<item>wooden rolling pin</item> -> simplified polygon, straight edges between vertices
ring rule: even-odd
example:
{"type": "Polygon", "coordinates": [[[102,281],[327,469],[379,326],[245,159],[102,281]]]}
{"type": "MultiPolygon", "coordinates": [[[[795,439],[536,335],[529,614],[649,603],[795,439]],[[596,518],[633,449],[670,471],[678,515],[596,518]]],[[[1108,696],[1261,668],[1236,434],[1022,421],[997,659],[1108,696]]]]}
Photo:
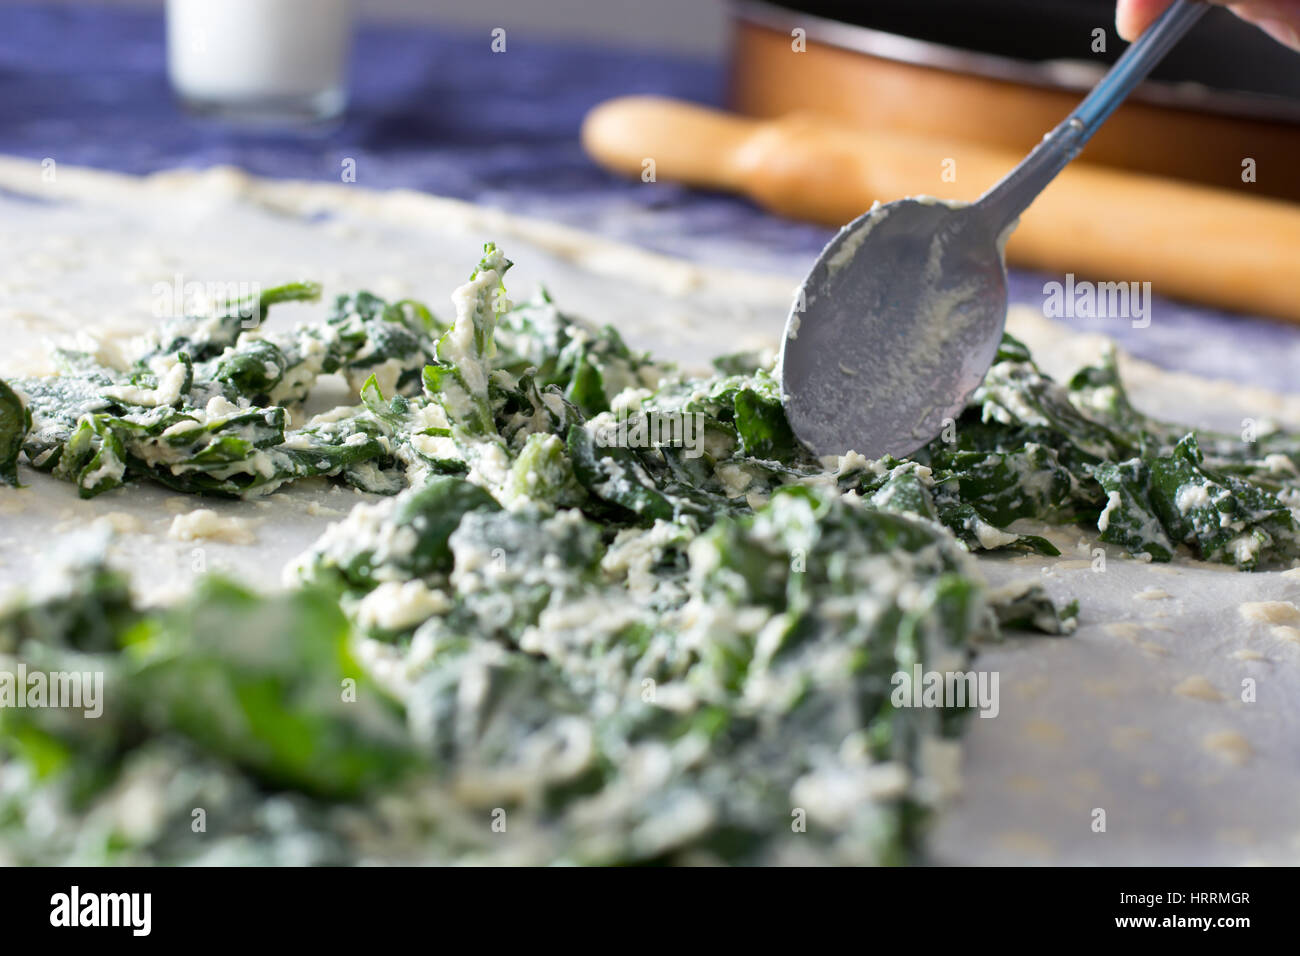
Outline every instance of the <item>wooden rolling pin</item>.
{"type": "MultiPolygon", "coordinates": [[[[777,214],[839,226],[851,221],[876,202],[917,195],[972,201],[1024,158],[966,142],[877,133],[839,126],[821,117],[794,114],[777,120],[759,121],[660,97],[628,97],[608,101],[589,112],[582,130],[583,145],[595,160],[613,170],[641,178],[653,166],[654,177],[745,194],[777,214]]],[[[1236,192],[1077,163],[1067,168],[1024,215],[1007,248],[1008,261],[1023,267],[1101,281],[1151,282],[1155,294],[1187,299],[1235,311],[1270,315],[1300,322],[1300,205],[1248,195],[1249,183],[1236,192]]]]}

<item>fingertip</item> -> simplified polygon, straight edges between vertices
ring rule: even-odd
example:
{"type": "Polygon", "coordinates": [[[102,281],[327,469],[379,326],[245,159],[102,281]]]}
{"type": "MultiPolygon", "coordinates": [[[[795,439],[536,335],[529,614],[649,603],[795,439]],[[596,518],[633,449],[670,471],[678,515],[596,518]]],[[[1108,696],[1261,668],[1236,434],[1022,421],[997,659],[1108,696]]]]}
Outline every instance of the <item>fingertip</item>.
{"type": "Polygon", "coordinates": [[[1116,11],[1116,30],[1121,38],[1130,42],[1136,39],[1170,4],[1172,0],[1118,0],[1116,11]]]}
{"type": "Polygon", "coordinates": [[[1115,28],[1120,38],[1130,42],[1136,34],[1136,29],[1133,16],[1133,4],[1128,0],[1118,0],[1115,18],[1115,28]]]}

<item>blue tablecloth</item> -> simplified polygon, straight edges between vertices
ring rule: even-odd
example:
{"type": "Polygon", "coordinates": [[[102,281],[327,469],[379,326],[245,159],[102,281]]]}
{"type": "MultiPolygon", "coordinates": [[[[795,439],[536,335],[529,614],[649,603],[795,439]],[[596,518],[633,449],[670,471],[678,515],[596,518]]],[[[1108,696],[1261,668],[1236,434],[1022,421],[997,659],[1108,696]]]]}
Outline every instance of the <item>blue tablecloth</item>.
{"type": "MultiPolygon", "coordinates": [[[[362,26],[357,33],[352,62],[352,99],[346,120],[332,129],[300,134],[253,134],[190,118],[175,106],[166,81],[163,19],[158,13],[82,5],[0,4],[0,153],[141,174],[170,167],[233,164],[263,176],[338,180],[343,157],[355,158],[358,184],[375,188],[403,186],[556,218],[676,254],[729,264],[780,265],[786,273],[802,273],[830,234],[827,230],[770,216],[742,199],[619,179],[594,167],[576,141],[581,118],[590,107],[610,96],[649,91],[713,104],[723,95],[723,65],[662,54],[564,45],[511,35],[507,54],[492,54],[488,36],[446,33],[415,26],[362,26]]],[[[1294,327],[1156,300],[1151,327],[1137,330],[1123,320],[1069,320],[1073,325],[1114,335],[1131,351],[1159,364],[1299,392],[1300,331],[1294,327]]],[[[1016,271],[1011,275],[1013,299],[1041,305],[1047,277],[1016,271]]]]}

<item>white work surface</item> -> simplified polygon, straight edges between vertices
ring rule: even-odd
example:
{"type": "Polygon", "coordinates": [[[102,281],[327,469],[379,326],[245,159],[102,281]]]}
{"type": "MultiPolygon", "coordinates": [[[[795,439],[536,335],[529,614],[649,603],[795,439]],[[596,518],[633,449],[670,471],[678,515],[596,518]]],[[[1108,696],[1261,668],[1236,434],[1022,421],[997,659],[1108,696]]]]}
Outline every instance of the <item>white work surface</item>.
{"type": "MultiPolygon", "coordinates": [[[[994,719],[971,718],[964,740],[963,790],[937,824],[930,847],[934,861],[959,863],[1200,864],[1300,862],[1300,644],[1286,630],[1242,617],[1242,602],[1300,602],[1300,572],[1248,574],[1183,560],[1164,566],[1136,563],[1109,547],[1103,574],[1092,570],[1096,537],[1069,528],[1047,530],[1063,557],[980,558],[993,584],[1021,575],[1039,579],[1057,600],[1080,599],[1081,627],[1071,638],[1015,637],[982,651],[977,667],[1000,673],[1000,714],[994,719]],[[1255,680],[1255,702],[1241,701],[1245,678],[1255,680]],[[1094,810],[1106,811],[1106,832],[1093,832],[1094,810]],[[1168,597],[1137,597],[1155,589],[1168,597]]],[[[450,290],[467,276],[485,239],[496,240],[516,263],[507,280],[515,299],[543,280],[564,309],[617,326],[633,346],[700,367],[713,355],[777,341],[801,262],[783,276],[749,276],[674,261],[565,229],[412,193],[375,194],[354,186],[269,183],[228,171],[171,174],[146,180],[60,168],[55,182],[43,181],[39,165],[0,157],[0,378],[44,369],[44,341],[89,332],[110,338],[150,328],[156,283],[187,281],[279,282],[308,277],[324,282],[327,296],[364,287],[382,295],[419,297],[445,318],[450,290]]],[[[320,483],[255,502],[199,501],[156,487],[130,487],[81,502],[72,486],[24,468],[22,491],[0,490],[0,590],[23,585],[38,573],[59,541],[96,524],[117,526],[116,553],[132,568],[140,594],[161,602],[188,585],[199,562],[262,587],[276,587],[281,566],[360,497],[320,483]],[[166,534],[173,515],[202,507],[247,519],[257,539],[252,545],[175,541],[166,534]]],[[[1124,365],[1138,407],[1169,419],[1236,430],[1243,418],[1270,418],[1300,428],[1300,399],[1173,374],[1127,360],[1124,365]]],[[[1051,325],[1031,312],[1015,310],[1009,326],[1054,374],[1065,375],[1095,356],[1101,342],[1051,325]]],[[[277,307],[275,323],[318,317],[324,305],[277,307]]]]}

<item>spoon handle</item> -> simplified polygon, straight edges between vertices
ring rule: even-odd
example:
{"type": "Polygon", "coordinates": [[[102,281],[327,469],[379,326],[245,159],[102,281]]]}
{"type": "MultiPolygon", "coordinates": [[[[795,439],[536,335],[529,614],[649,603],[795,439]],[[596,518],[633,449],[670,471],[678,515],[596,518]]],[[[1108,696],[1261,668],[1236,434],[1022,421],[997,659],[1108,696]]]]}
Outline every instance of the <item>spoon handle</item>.
{"type": "Polygon", "coordinates": [[[981,197],[975,205],[987,218],[995,234],[1000,234],[1015,222],[1021,214],[1079,152],[1112,113],[1167,53],[1207,11],[1207,4],[1198,0],[1176,0],[1173,4],[1129,47],[1097,85],[1071,114],[1042,141],[1019,165],[981,197]]]}

